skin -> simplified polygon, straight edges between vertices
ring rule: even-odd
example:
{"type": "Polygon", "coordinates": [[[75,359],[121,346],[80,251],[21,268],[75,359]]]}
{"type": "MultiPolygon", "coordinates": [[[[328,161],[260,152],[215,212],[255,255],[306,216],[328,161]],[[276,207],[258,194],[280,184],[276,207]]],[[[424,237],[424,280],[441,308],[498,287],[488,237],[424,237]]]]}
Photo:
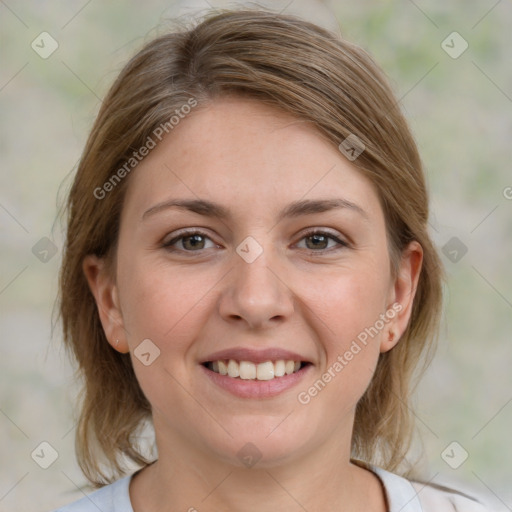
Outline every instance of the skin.
{"type": "Polygon", "coordinates": [[[84,271],[96,300],[105,334],[116,351],[130,352],[137,378],[152,407],[159,460],[135,475],[129,489],[135,512],[177,510],[304,511],[386,511],[385,497],[380,481],[373,473],[350,462],[350,446],[355,406],[370,382],[380,353],[391,350],[407,327],[422,261],[422,248],[414,241],[404,250],[397,278],[392,278],[384,215],[372,183],[310,124],[252,100],[224,97],[194,110],[144,159],[131,176],[121,218],[115,275],[109,274],[103,261],[92,255],[84,259],[84,271]],[[296,351],[314,364],[300,384],[271,399],[238,399],[210,382],[198,363],[211,352],[240,346],[254,348],[277,347],[296,351]],[[371,326],[397,302],[402,310],[305,406],[296,398],[325,373],[364,329],[371,326]],[[140,219],[154,205],[174,198],[207,199],[229,208],[233,216],[222,220],[175,208],[163,209],[140,219]],[[363,209],[344,208],[279,220],[278,212],[294,200],[344,198],[363,209]],[[160,349],[160,356],[147,367],[132,354],[147,337],[160,349]],[[251,264],[240,257],[235,248],[250,235],[264,250],[251,264]],[[256,446],[262,458],[251,468],[245,467],[237,454],[249,441],[256,446]],[[161,245],[176,238],[182,228],[198,228],[206,238],[177,240],[174,253],[161,245]],[[348,243],[346,247],[329,238],[314,244],[306,228],[327,232],[348,243]]]}

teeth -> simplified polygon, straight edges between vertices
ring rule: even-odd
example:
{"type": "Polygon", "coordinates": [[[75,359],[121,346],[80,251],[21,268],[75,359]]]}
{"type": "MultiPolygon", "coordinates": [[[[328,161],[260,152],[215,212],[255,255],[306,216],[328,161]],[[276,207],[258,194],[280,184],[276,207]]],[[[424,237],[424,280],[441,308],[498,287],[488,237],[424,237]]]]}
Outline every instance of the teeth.
{"type": "Polygon", "coordinates": [[[228,371],[227,370],[227,366],[225,362],[226,361],[218,361],[218,370],[221,375],[227,375],[228,371]]]}
{"type": "Polygon", "coordinates": [[[238,361],[231,359],[229,360],[222,360],[210,362],[208,367],[211,370],[222,375],[226,375],[232,378],[239,378],[245,380],[255,380],[266,381],[294,373],[300,370],[301,366],[301,361],[286,360],[268,361],[258,364],[248,361],[238,361]]]}
{"type": "Polygon", "coordinates": [[[270,380],[274,378],[275,371],[274,368],[274,364],[270,361],[262,363],[261,363],[257,365],[257,372],[256,376],[257,380],[270,380]]]}
{"type": "Polygon", "coordinates": [[[274,373],[275,377],[281,377],[285,375],[285,369],[286,365],[284,360],[279,360],[274,363],[274,373]]]}
{"type": "Polygon", "coordinates": [[[239,374],[241,379],[247,380],[251,379],[255,379],[257,375],[256,365],[254,363],[245,361],[241,361],[239,365],[239,374]]]}
{"type": "Polygon", "coordinates": [[[227,374],[231,377],[235,378],[240,376],[240,368],[238,364],[235,360],[229,360],[227,367],[227,374]]]}

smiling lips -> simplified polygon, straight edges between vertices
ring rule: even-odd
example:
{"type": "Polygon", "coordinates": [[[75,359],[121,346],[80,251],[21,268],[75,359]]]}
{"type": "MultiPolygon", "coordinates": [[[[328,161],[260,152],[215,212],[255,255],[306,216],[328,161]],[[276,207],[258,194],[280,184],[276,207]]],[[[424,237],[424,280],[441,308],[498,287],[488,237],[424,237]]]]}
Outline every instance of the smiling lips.
{"type": "Polygon", "coordinates": [[[292,374],[300,370],[301,366],[301,361],[285,360],[281,359],[274,361],[265,361],[260,363],[256,363],[244,360],[238,361],[234,359],[224,360],[220,360],[210,361],[206,363],[206,367],[210,370],[221,375],[233,378],[239,378],[245,380],[253,380],[266,381],[292,374]]]}
{"type": "Polygon", "coordinates": [[[199,361],[200,365],[206,376],[216,386],[238,397],[246,399],[263,399],[275,397],[294,387],[306,377],[314,367],[314,363],[303,355],[290,351],[277,348],[257,349],[239,347],[218,351],[199,361]]]}
{"type": "Polygon", "coordinates": [[[299,372],[302,368],[311,364],[308,360],[301,355],[290,351],[277,348],[259,349],[253,349],[241,347],[214,352],[201,362],[204,367],[219,376],[228,377],[237,381],[270,381],[283,378],[299,372]]]}

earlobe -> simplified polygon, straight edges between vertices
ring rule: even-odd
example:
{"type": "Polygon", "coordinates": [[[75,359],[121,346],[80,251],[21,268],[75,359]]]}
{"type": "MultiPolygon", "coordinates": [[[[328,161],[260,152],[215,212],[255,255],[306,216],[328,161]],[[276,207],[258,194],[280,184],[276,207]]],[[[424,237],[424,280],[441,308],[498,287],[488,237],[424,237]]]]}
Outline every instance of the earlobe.
{"type": "Polygon", "coordinates": [[[113,348],[122,353],[127,353],[129,350],[126,339],[123,319],[120,307],[117,286],[113,277],[108,271],[105,260],[94,255],[87,255],[84,259],[82,267],[90,288],[91,292],[94,296],[98,312],[106,338],[113,348]]]}
{"type": "Polygon", "coordinates": [[[396,278],[390,289],[390,294],[388,298],[388,311],[393,311],[394,315],[388,325],[381,342],[381,352],[386,352],[392,349],[399,341],[407,327],[412,311],[423,260],[423,249],[417,241],[413,241],[403,250],[400,263],[396,278]]]}

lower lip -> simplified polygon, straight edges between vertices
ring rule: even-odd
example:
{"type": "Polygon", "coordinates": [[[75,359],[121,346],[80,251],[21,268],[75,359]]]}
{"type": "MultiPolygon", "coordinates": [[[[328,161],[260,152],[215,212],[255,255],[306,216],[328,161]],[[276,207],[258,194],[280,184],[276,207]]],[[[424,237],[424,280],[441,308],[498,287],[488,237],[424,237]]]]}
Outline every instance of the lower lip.
{"type": "Polygon", "coordinates": [[[313,365],[308,364],[293,374],[277,377],[267,381],[251,380],[247,380],[225,376],[208,369],[200,364],[202,370],[213,383],[234,395],[238,397],[245,398],[260,399],[273,397],[282,393],[288,390],[299,383],[309,371],[313,365]]]}

